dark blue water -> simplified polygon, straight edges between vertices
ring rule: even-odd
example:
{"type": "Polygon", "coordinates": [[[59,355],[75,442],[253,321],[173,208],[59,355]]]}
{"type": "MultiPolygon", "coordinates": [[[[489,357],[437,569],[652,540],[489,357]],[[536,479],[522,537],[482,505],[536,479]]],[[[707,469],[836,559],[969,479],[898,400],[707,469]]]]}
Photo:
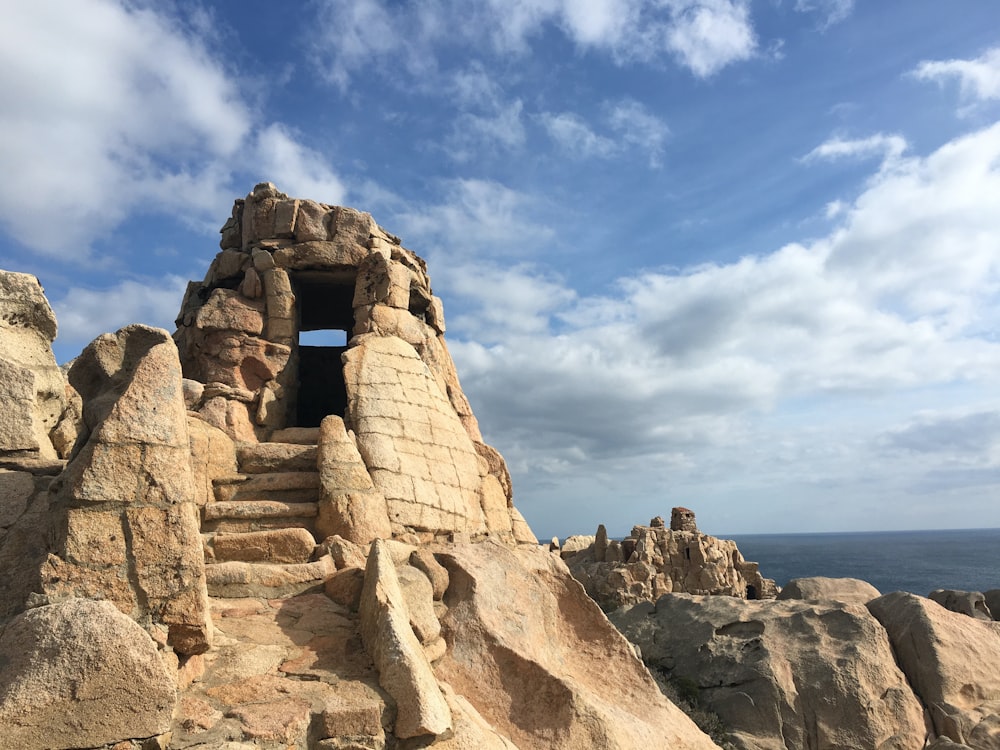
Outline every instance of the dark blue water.
{"type": "Polygon", "coordinates": [[[905,591],[924,596],[938,588],[980,591],[1000,588],[1000,529],[796,534],[736,535],[728,538],[735,539],[744,559],[758,562],[763,575],[783,587],[792,578],[815,576],[860,578],[869,582],[882,592],[905,591]]]}

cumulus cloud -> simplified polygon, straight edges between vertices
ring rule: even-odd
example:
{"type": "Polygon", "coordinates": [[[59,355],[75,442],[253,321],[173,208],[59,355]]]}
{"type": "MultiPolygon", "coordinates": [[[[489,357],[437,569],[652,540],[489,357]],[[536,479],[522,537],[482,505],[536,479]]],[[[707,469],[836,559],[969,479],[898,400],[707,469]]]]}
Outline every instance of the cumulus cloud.
{"type": "Polygon", "coordinates": [[[984,101],[1000,99],[1000,46],[987,51],[980,57],[970,60],[955,59],[942,61],[922,61],[912,73],[919,80],[934,81],[940,84],[954,80],[958,81],[962,96],[968,101],[984,101]]]}
{"type": "Polygon", "coordinates": [[[256,167],[258,171],[257,181],[274,181],[282,191],[292,195],[307,196],[313,199],[333,204],[342,203],[346,190],[342,181],[327,164],[325,158],[315,150],[300,143],[297,134],[283,124],[275,123],[262,129],[257,135],[254,150],[254,160],[250,168],[256,167]]]}
{"type": "MultiPolygon", "coordinates": [[[[731,263],[642,272],[619,279],[610,294],[578,295],[561,279],[533,266],[520,266],[495,297],[482,291],[489,283],[457,289],[470,309],[451,329],[451,348],[478,416],[493,440],[539,496],[572,483],[572,474],[586,466],[587,475],[654,477],[653,466],[670,466],[671,482],[697,487],[707,496],[720,491],[719,473],[748,471],[813,493],[841,485],[840,475],[865,476],[874,437],[884,426],[865,401],[881,397],[882,408],[905,412],[905,401],[892,401],[891,394],[992,382],[1000,365],[1000,345],[994,337],[1000,318],[995,299],[1000,286],[1000,263],[995,238],[1000,235],[1000,124],[955,140],[926,156],[899,156],[894,169],[877,171],[857,198],[837,209],[838,224],[828,236],[731,263]],[[854,411],[852,429],[869,432],[846,440],[844,429],[810,433],[793,415],[814,410],[828,424],[854,411]],[[523,305],[525,319],[513,324],[513,304],[523,305]]],[[[913,431],[897,435],[895,445],[927,443],[913,431]]],[[[904,468],[915,478],[927,469],[910,460],[904,468]]]]}
{"type": "Polygon", "coordinates": [[[86,260],[88,246],[136,212],[178,214],[197,228],[212,227],[227,212],[234,178],[246,162],[255,162],[308,191],[336,195],[338,181],[321,156],[300,145],[286,127],[258,122],[239,84],[214,49],[204,11],[176,17],[158,6],[99,0],[81,0],[70,5],[42,0],[10,8],[4,17],[8,35],[0,50],[0,85],[6,103],[0,112],[0,169],[10,177],[0,184],[0,220],[10,235],[29,248],[68,260],[86,260]]]}
{"type": "Polygon", "coordinates": [[[320,6],[315,56],[331,81],[345,89],[354,71],[377,64],[386,72],[397,73],[401,66],[412,75],[427,75],[444,65],[444,51],[458,47],[496,55],[525,54],[548,27],[560,30],[576,47],[609,55],[616,63],[651,62],[671,57],[699,77],[709,77],[730,64],[749,59],[756,53],[757,44],[746,0],[522,0],[514,4],[497,0],[478,0],[460,3],[456,0],[438,0],[405,8],[391,7],[385,0],[323,0],[320,6]]]}
{"type": "MultiPolygon", "coordinates": [[[[5,13],[6,28],[12,29],[0,51],[0,83],[6,103],[0,115],[0,164],[5,174],[18,176],[4,181],[0,191],[0,219],[16,239],[53,255],[90,240],[156,194],[159,181],[198,182],[205,176],[203,161],[232,154],[251,126],[249,111],[220,62],[212,57],[194,32],[172,19],[149,10],[102,0],[89,0],[70,5],[48,2],[21,4],[5,13]]],[[[206,184],[215,184],[214,175],[207,175],[206,184]]]]}
{"type": "Polygon", "coordinates": [[[141,323],[173,331],[175,319],[188,282],[175,274],[159,279],[137,278],[124,280],[106,288],[73,287],[52,303],[59,325],[59,331],[55,347],[62,358],[70,358],[100,334],[113,331],[133,323],[141,323]]]}

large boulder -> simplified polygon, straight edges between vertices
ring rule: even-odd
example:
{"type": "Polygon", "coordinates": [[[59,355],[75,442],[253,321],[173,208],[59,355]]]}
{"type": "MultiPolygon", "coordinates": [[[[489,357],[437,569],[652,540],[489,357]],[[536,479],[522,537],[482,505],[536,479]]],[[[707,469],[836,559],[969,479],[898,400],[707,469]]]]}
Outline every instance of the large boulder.
{"type": "Polygon", "coordinates": [[[168,628],[170,644],[181,653],[201,653],[209,648],[211,635],[204,565],[180,365],[176,348],[168,332],[138,324],[96,338],[73,363],[68,378],[83,399],[84,443],[52,486],[52,510],[57,522],[53,553],[42,574],[45,593],[59,597],[106,598],[142,624],[162,624],[168,628]]]}
{"type": "Polygon", "coordinates": [[[485,720],[519,748],[636,750],[640,748],[705,749],[717,746],[662,695],[646,668],[556,557],[536,547],[508,548],[493,540],[479,544],[434,547],[435,556],[448,569],[450,582],[443,599],[449,610],[441,619],[448,651],[436,665],[435,673],[468,701],[485,720]]]}
{"type": "Polygon", "coordinates": [[[1000,747],[1000,623],[983,621],[948,610],[932,600],[902,592],[895,592],[869,602],[868,608],[884,627],[890,638],[901,668],[915,691],[929,708],[936,733],[980,750],[995,750],[1000,747]]]}
{"type": "Polygon", "coordinates": [[[0,746],[14,750],[50,750],[54,748],[96,747],[125,740],[148,738],[168,731],[175,703],[175,683],[161,660],[152,638],[135,622],[118,611],[110,602],[71,599],[29,610],[9,623],[0,638],[0,746]]]}
{"type": "Polygon", "coordinates": [[[819,576],[791,579],[777,596],[777,600],[801,600],[818,603],[839,601],[844,603],[863,604],[882,595],[880,591],[868,582],[852,578],[831,578],[819,576]]]}
{"type": "Polygon", "coordinates": [[[985,595],[979,592],[945,589],[938,589],[928,593],[928,598],[934,601],[949,610],[978,619],[989,621],[995,619],[986,601],[985,595]]]}
{"type": "Polygon", "coordinates": [[[923,747],[925,734],[921,707],[895,662],[886,633],[863,606],[838,603],[814,604],[798,601],[746,601],[731,597],[669,594],[652,604],[643,603],[611,613],[612,620],[631,641],[639,646],[646,662],[680,683],[697,689],[698,702],[717,714],[731,730],[731,739],[740,750],[779,750],[861,748],[912,750],[923,747]]]}

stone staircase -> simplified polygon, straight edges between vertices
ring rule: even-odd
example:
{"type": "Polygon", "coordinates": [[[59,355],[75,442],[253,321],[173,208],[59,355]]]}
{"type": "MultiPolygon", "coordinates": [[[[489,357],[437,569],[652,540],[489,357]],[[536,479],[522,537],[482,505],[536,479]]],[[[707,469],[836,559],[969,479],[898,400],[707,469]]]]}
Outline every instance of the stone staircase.
{"type": "Polygon", "coordinates": [[[333,570],[329,556],[318,555],[315,523],[318,512],[319,476],[316,465],[318,428],[290,428],[274,432],[271,442],[237,446],[238,474],[214,480],[214,500],[203,508],[202,532],[209,595],[219,597],[286,597],[319,587],[333,570]]]}

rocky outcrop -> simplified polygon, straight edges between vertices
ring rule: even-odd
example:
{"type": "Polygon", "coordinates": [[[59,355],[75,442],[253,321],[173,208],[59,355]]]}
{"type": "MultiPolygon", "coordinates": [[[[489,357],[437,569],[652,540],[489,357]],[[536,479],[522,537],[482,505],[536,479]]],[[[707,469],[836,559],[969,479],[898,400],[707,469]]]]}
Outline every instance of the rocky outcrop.
{"type": "Polygon", "coordinates": [[[588,537],[570,537],[562,547],[561,553],[572,573],[606,612],[642,601],[654,601],[664,594],[674,592],[721,595],[750,599],[772,598],[778,593],[774,581],[763,577],[756,562],[744,561],[734,541],[715,538],[697,531],[693,512],[684,508],[674,508],[672,528],[666,528],[662,517],[653,518],[649,526],[634,526],[629,537],[621,541],[609,540],[604,525],[600,526],[592,542],[588,537]]]}
{"type": "Polygon", "coordinates": [[[156,644],[138,624],[118,611],[110,602],[71,599],[54,604],[31,609],[10,622],[0,636],[0,747],[21,750],[50,750],[54,748],[96,747],[132,739],[144,739],[166,733],[170,727],[176,691],[175,679],[161,660],[156,644]]]}
{"type": "Polygon", "coordinates": [[[448,570],[450,582],[443,599],[448,611],[441,618],[447,649],[434,672],[469,701],[483,718],[521,749],[573,750],[592,747],[613,750],[660,748],[711,748],[716,746],[664,697],[632,649],[575,582],[558,559],[538,548],[506,548],[492,541],[480,544],[434,547],[436,558],[448,570]]]}
{"type": "Polygon", "coordinates": [[[937,734],[981,750],[995,750],[1000,747],[1000,623],[984,621],[948,610],[932,600],[901,592],[895,592],[869,602],[868,608],[886,630],[903,672],[929,711],[937,734]]]}
{"type": "Polygon", "coordinates": [[[54,445],[50,435],[57,427],[67,406],[67,395],[64,379],[51,350],[51,344],[58,332],[55,317],[36,278],[28,274],[0,271],[0,401],[3,405],[0,418],[0,465],[9,465],[9,461],[30,462],[36,465],[63,457],[54,445]]]}
{"type": "Polygon", "coordinates": [[[83,444],[50,488],[54,528],[50,556],[42,571],[42,591],[54,599],[68,596],[106,599],[144,625],[166,627],[170,645],[183,654],[199,653],[209,648],[211,632],[197,509],[190,460],[190,447],[177,350],[167,332],[143,326],[130,326],[94,340],[75,361],[68,378],[83,400],[83,444]]]}
{"type": "Polygon", "coordinates": [[[731,732],[730,738],[740,750],[782,750],[850,748],[914,749],[923,748],[925,733],[921,707],[896,664],[886,632],[863,606],[838,603],[808,603],[800,601],[745,601],[734,597],[669,594],[652,603],[646,602],[611,613],[612,620],[641,651],[646,662],[679,683],[695,687],[697,701],[718,715],[731,732]]]}
{"type": "Polygon", "coordinates": [[[805,577],[790,580],[781,590],[777,596],[777,600],[802,600],[814,603],[839,602],[862,605],[882,595],[875,587],[865,581],[851,578],[805,577]]]}
{"type": "Polygon", "coordinates": [[[928,594],[929,599],[936,602],[947,609],[971,617],[982,620],[990,621],[995,619],[983,593],[946,589],[937,589],[928,594]]]}

